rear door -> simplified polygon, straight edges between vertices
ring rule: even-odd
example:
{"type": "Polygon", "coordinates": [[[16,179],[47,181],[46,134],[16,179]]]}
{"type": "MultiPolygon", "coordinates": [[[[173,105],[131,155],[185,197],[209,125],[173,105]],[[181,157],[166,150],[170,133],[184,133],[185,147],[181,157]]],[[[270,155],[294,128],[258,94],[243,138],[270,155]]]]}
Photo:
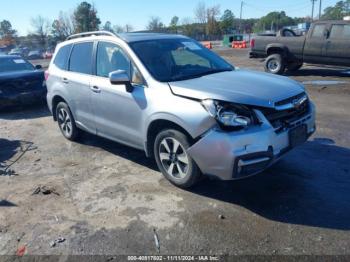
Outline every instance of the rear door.
{"type": "Polygon", "coordinates": [[[326,42],[326,51],[329,63],[333,64],[340,65],[350,66],[350,24],[344,24],[335,24],[331,26],[329,36],[326,42]]]}
{"type": "Polygon", "coordinates": [[[303,52],[304,58],[304,62],[309,63],[324,63],[328,60],[327,59],[325,48],[326,39],[327,35],[328,24],[326,23],[319,23],[314,25],[311,32],[309,32],[308,36],[307,36],[304,48],[304,54],[303,52]]]}
{"type": "Polygon", "coordinates": [[[93,48],[94,42],[80,42],[74,44],[71,53],[69,61],[68,71],[65,77],[62,81],[67,85],[68,94],[69,94],[70,103],[69,105],[76,120],[79,125],[88,131],[93,133],[97,132],[94,124],[94,120],[91,108],[91,95],[90,84],[92,76],[92,62],[93,48]]]}

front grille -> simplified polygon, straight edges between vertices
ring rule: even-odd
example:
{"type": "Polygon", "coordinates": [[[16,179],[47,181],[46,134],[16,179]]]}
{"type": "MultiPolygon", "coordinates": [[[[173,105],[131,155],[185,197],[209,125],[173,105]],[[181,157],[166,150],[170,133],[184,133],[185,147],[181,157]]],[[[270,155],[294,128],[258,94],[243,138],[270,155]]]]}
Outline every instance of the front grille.
{"type": "MultiPolygon", "coordinates": [[[[309,112],[310,104],[307,98],[301,105],[296,108],[287,109],[283,110],[279,110],[268,108],[259,108],[267,119],[274,128],[276,133],[279,133],[286,129],[290,128],[292,123],[307,115],[309,112]]],[[[302,94],[291,98],[289,98],[274,104],[277,106],[282,106],[286,104],[290,103],[296,99],[302,98],[306,94],[302,94]]]]}

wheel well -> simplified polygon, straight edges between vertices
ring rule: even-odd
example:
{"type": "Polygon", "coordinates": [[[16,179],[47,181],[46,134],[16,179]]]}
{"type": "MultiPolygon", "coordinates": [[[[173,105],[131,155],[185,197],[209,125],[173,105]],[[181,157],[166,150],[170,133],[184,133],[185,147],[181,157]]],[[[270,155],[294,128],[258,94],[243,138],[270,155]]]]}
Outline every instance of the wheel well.
{"type": "Polygon", "coordinates": [[[150,124],[148,128],[147,135],[146,153],[148,157],[153,157],[153,152],[154,142],[156,137],[158,133],[165,129],[174,129],[179,131],[183,133],[190,139],[190,143],[192,144],[194,140],[192,136],[183,128],[177,124],[173,122],[166,120],[155,120],[150,124]]]}
{"type": "Polygon", "coordinates": [[[66,104],[66,101],[60,96],[56,95],[56,97],[55,95],[52,101],[52,114],[55,121],[57,121],[56,113],[56,109],[57,105],[61,102],[65,102],[66,104]]]}
{"type": "Polygon", "coordinates": [[[285,55],[285,51],[281,48],[277,47],[272,47],[267,50],[267,54],[268,56],[274,54],[278,54],[285,55]]]}

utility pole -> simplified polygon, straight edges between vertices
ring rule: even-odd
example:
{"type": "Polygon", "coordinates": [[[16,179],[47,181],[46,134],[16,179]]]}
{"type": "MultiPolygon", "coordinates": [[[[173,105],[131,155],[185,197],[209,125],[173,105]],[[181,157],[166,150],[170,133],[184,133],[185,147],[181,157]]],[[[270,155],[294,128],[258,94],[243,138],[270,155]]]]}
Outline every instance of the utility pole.
{"type": "Polygon", "coordinates": [[[311,21],[313,21],[314,17],[314,8],[315,2],[318,0],[311,0],[312,4],[312,8],[311,21]]]}
{"type": "Polygon", "coordinates": [[[241,33],[242,18],[242,14],[244,2],[242,0],[241,3],[240,13],[239,28],[239,33],[241,33]]]}
{"type": "Polygon", "coordinates": [[[319,20],[321,20],[322,10],[322,0],[318,0],[320,1],[319,4],[319,20]]]}

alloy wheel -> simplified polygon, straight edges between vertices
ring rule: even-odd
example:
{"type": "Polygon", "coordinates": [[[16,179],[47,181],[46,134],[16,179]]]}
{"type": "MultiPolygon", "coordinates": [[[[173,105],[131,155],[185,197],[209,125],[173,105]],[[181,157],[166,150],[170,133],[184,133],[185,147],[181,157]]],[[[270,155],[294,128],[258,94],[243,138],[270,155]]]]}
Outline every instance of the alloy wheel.
{"type": "Polygon", "coordinates": [[[72,122],[69,114],[66,109],[62,108],[60,108],[58,112],[58,122],[60,127],[62,131],[66,137],[70,137],[72,134],[72,130],[73,130],[72,126],[72,122]]]}

